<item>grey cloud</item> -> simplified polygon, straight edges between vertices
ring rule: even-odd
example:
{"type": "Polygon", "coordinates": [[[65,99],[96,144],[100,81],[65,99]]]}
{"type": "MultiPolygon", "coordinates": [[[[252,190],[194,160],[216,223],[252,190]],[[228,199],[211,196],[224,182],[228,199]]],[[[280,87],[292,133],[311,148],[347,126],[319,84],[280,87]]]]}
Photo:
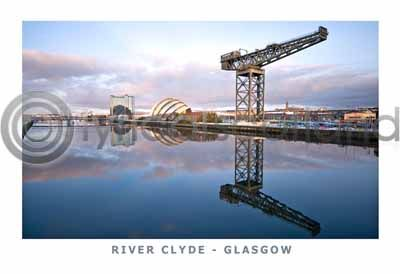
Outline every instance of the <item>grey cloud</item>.
{"type": "Polygon", "coordinates": [[[314,105],[341,107],[353,107],[361,105],[377,105],[378,97],[378,77],[376,73],[365,71],[361,71],[340,66],[314,66],[310,68],[294,66],[295,67],[271,70],[271,72],[267,78],[267,99],[269,103],[276,104],[281,104],[287,100],[297,104],[314,105]]]}
{"type": "Polygon", "coordinates": [[[33,79],[57,79],[76,76],[93,75],[106,72],[105,67],[101,66],[95,59],[85,58],[74,56],[47,53],[34,50],[23,50],[23,75],[24,79],[32,80],[33,79]]]}
{"type": "MultiPolygon", "coordinates": [[[[117,64],[106,64],[93,59],[83,57],[44,53],[38,51],[24,50],[23,55],[23,91],[40,90],[63,94],[66,101],[73,105],[107,109],[110,94],[125,94],[136,95],[137,108],[149,108],[158,101],[166,97],[176,97],[184,101],[190,106],[206,108],[229,106],[234,106],[235,73],[221,71],[218,63],[214,66],[191,63],[183,65],[177,65],[170,62],[170,66],[154,67],[153,71],[139,65],[125,66],[117,64]]],[[[303,105],[314,105],[340,107],[349,107],[363,105],[377,105],[378,97],[378,73],[336,65],[306,65],[304,66],[272,66],[266,70],[266,104],[282,104],[287,100],[291,103],[303,105]]],[[[168,60],[162,59],[163,64],[168,64],[168,60]]],[[[154,62],[149,63],[159,62],[157,57],[154,62]]]]}

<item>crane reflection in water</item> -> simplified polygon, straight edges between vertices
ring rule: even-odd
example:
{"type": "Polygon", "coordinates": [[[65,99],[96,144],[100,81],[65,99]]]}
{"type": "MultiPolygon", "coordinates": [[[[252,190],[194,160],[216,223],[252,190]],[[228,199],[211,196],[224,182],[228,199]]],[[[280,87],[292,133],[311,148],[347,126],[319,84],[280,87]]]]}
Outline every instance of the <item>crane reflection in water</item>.
{"type": "Polygon", "coordinates": [[[313,235],[317,235],[320,231],[320,224],[316,221],[306,216],[300,212],[273,198],[260,191],[263,186],[263,150],[264,140],[260,138],[242,137],[235,136],[235,180],[234,184],[226,184],[221,186],[220,191],[220,198],[230,203],[235,204],[244,203],[261,210],[267,214],[273,215],[302,227],[311,231],[313,235]]]}
{"type": "MultiPolygon", "coordinates": [[[[243,136],[235,136],[235,170],[234,183],[221,185],[219,195],[220,199],[232,204],[236,204],[243,203],[261,211],[267,215],[276,216],[284,220],[309,230],[314,236],[320,233],[320,224],[316,221],[306,216],[299,211],[294,209],[266,194],[260,191],[263,187],[263,151],[264,141],[262,138],[243,136]]],[[[168,146],[173,146],[181,144],[187,141],[195,141],[199,142],[212,141],[217,141],[222,138],[220,134],[203,132],[196,132],[190,129],[151,128],[147,128],[149,135],[162,144],[168,146]]]]}

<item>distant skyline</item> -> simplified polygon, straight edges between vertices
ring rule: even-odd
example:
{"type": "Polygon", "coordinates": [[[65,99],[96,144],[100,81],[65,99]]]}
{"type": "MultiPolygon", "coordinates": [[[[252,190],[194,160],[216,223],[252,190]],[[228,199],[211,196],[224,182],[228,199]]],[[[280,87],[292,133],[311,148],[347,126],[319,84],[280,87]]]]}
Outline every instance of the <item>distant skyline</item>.
{"type": "Polygon", "coordinates": [[[177,97],[194,109],[234,108],[235,94],[235,72],[221,71],[219,61],[222,54],[241,48],[253,50],[274,42],[281,42],[314,31],[321,25],[327,27],[329,31],[328,40],[266,67],[266,108],[270,109],[284,105],[287,100],[291,106],[346,108],[362,106],[378,106],[378,22],[168,22],[23,22],[23,91],[41,90],[51,92],[61,97],[72,106],[73,110],[96,109],[108,110],[109,96],[127,94],[135,96],[137,109],[150,109],[153,104],[166,97],[177,97]]]}

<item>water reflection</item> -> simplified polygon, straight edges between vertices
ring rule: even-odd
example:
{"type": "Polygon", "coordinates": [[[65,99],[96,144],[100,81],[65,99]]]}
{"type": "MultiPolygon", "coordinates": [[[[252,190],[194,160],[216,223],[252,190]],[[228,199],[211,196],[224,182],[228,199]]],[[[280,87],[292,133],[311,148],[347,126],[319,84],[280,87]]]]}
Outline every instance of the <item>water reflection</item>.
{"type": "Polygon", "coordinates": [[[191,129],[186,129],[182,128],[178,129],[168,128],[160,128],[148,127],[145,132],[150,133],[143,136],[150,136],[150,140],[155,140],[166,146],[173,146],[181,144],[185,142],[185,141],[204,142],[220,141],[225,140],[227,136],[220,134],[207,132],[195,131],[191,129]]]}
{"type": "MultiPolygon", "coordinates": [[[[82,138],[85,130],[77,129],[72,145],[63,158],[49,166],[39,166],[23,165],[24,190],[23,195],[24,237],[33,238],[53,237],[106,238],[309,238],[311,234],[323,238],[366,238],[377,237],[377,160],[372,148],[318,144],[272,139],[264,139],[180,129],[154,128],[138,128],[122,126],[100,128],[107,138],[102,148],[97,147],[101,142],[95,128],[89,128],[88,138],[82,138]],[[337,202],[339,196],[342,202],[337,202]]],[[[32,134],[41,129],[33,129],[32,134]]]]}
{"type": "Polygon", "coordinates": [[[265,213],[276,216],[305,228],[311,231],[313,235],[317,235],[320,231],[320,224],[296,210],[291,208],[277,200],[267,195],[260,191],[263,187],[263,150],[264,140],[262,139],[243,137],[235,137],[235,183],[221,186],[220,191],[220,198],[232,204],[244,203],[261,210],[265,213]]]}
{"type": "MultiPolygon", "coordinates": [[[[225,184],[220,187],[220,199],[228,202],[232,204],[238,204],[241,202],[261,211],[267,214],[276,216],[311,231],[313,235],[317,235],[320,231],[320,224],[316,221],[306,216],[302,213],[267,195],[260,191],[263,187],[263,155],[264,141],[262,138],[242,136],[241,137],[235,136],[235,159],[234,172],[235,176],[234,184],[225,184]]],[[[204,142],[205,141],[214,141],[218,139],[218,134],[201,132],[194,132],[191,130],[181,130],[166,128],[149,128],[149,130],[157,141],[167,146],[178,145],[188,140],[204,142]]]]}
{"type": "Polygon", "coordinates": [[[111,146],[132,146],[134,145],[136,140],[137,140],[137,133],[136,128],[119,125],[117,125],[111,127],[111,146]]]}

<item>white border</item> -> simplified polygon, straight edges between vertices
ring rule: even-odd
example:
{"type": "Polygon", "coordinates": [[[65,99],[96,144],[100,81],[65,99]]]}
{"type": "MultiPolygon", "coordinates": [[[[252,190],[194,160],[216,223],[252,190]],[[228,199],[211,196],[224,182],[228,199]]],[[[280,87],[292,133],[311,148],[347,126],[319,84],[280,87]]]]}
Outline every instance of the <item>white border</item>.
{"type": "MultiPolygon", "coordinates": [[[[362,273],[395,272],[398,257],[396,243],[399,243],[398,199],[399,195],[398,176],[394,171],[398,167],[399,143],[391,142],[380,143],[379,197],[380,201],[380,240],[184,240],[180,241],[150,240],[21,240],[22,219],[21,214],[21,163],[10,155],[2,143],[1,147],[2,179],[0,194],[1,237],[0,272],[5,273],[119,273],[131,272],[136,273],[170,272],[175,273],[242,273],[279,271],[279,273],[362,273]],[[172,242],[176,244],[205,244],[219,249],[226,244],[274,244],[293,244],[293,256],[283,256],[249,255],[245,256],[225,256],[220,253],[198,256],[111,256],[111,244],[150,244],[159,245],[172,242]]],[[[0,108],[1,114],[7,104],[21,91],[21,47],[22,43],[21,20],[216,20],[379,20],[380,38],[379,44],[380,50],[380,114],[393,114],[395,105],[400,105],[399,78],[399,16],[395,1],[386,2],[378,1],[292,1],[209,1],[119,1],[49,1],[14,1],[2,2],[0,10],[1,46],[0,57],[1,93],[0,108]]]]}

